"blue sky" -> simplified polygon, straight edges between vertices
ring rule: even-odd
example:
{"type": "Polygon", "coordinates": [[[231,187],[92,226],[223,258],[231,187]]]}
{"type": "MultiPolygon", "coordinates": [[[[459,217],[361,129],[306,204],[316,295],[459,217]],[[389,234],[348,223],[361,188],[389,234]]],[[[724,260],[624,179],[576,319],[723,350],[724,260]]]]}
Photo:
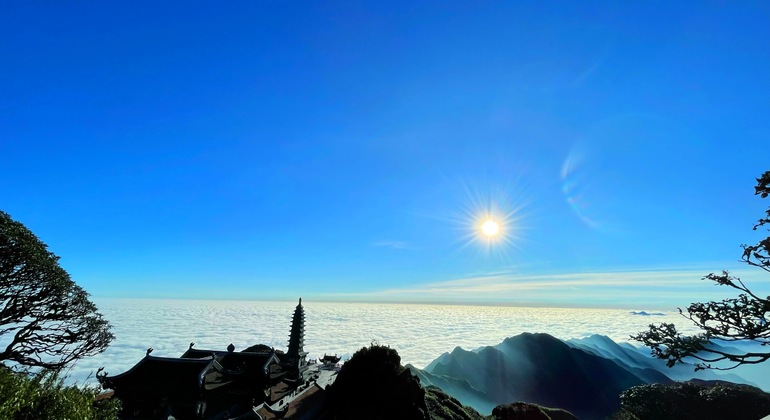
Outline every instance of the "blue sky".
{"type": "MultiPolygon", "coordinates": [[[[202,2],[0,2],[0,208],[30,228],[57,254],[74,279],[96,297],[287,299],[465,302],[583,306],[667,306],[728,293],[697,281],[704,274],[724,268],[741,269],[739,244],[756,242],[762,235],[750,228],[768,204],[753,195],[754,178],[770,168],[766,144],[770,136],[770,7],[760,2],[646,3],[604,2],[308,2],[264,1],[214,5],[202,2]],[[502,235],[491,242],[478,235],[478,219],[490,211],[501,224],[502,235]]],[[[744,273],[760,290],[770,289],[767,277],[749,270],[744,273]]]]}

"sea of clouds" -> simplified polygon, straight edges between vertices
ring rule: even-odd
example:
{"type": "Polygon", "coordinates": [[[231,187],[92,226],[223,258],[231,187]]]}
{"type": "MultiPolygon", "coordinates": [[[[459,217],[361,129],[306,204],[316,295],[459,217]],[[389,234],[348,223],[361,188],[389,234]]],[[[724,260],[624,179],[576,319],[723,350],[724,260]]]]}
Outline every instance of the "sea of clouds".
{"type": "MultiPolygon", "coordinates": [[[[452,351],[457,346],[468,349],[497,344],[506,338],[524,332],[544,332],[561,339],[578,338],[602,333],[619,342],[629,341],[629,336],[643,330],[652,322],[674,322],[686,331],[694,332],[686,320],[674,312],[657,313],[653,316],[639,315],[640,310],[551,308],[352,303],[336,303],[303,301],[306,316],[305,349],[312,359],[329,353],[348,358],[358,349],[374,341],[397,349],[403,362],[422,368],[443,353],[452,351]]],[[[69,371],[69,381],[79,383],[93,383],[93,374],[102,366],[111,375],[126,371],[143,357],[150,346],[155,356],[179,357],[193,341],[196,348],[223,350],[232,342],[239,350],[260,343],[286,350],[292,315],[297,302],[226,301],[138,299],[95,299],[101,311],[112,325],[115,339],[106,351],[99,355],[81,360],[69,371]]]]}

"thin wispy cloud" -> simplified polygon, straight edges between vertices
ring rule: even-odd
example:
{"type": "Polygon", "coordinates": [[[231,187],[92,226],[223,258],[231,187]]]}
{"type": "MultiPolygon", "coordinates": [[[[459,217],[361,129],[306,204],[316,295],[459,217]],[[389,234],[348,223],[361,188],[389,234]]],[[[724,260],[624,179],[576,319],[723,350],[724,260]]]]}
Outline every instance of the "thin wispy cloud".
{"type": "MultiPolygon", "coordinates": [[[[680,306],[696,300],[720,299],[736,291],[726,288],[715,288],[713,283],[701,280],[708,270],[692,268],[681,269],[637,269],[597,272],[528,275],[512,273],[498,273],[423,284],[407,287],[385,289],[362,293],[336,294],[339,298],[365,300],[447,302],[459,300],[467,302],[476,301],[519,303],[536,302],[559,304],[567,302],[571,305],[597,305],[630,306],[643,297],[660,306],[680,306]]],[[[770,281],[747,270],[736,270],[731,273],[750,281],[760,291],[770,288],[770,281]]]]}
{"type": "Polygon", "coordinates": [[[379,241],[372,244],[372,246],[400,250],[415,250],[419,248],[415,246],[406,241],[390,240],[382,240],[384,241],[379,241]]]}

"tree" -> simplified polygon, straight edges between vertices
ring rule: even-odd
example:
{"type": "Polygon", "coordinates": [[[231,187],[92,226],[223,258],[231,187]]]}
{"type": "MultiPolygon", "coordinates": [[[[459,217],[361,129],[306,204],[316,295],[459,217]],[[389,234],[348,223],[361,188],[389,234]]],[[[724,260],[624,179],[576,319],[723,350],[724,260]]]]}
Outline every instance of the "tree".
{"type": "Polygon", "coordinates": [[[401,365],[401,359],[396,350],[386,346],[373,343],[368,347],[364,347],[357,351],[353,355],[343,366],[330,390],[332,418],[339,420],[354,419],[386,419],[427,420],[429,415],[425,400],[425,391],[420,385],[419,379],[401,365]]]}
{"type": "MultiPolygon", "coordinates": [[[[770,360],[770,296],[763,298],[755,294],[738,278],[723,270],[720,274],[711,273],[703,278],[722,286],[728,286],[741,292],[737,298],[729,298],[718,302],[694,303],[689,306],[686,314],[679,308],[679,313],[694,323],[703,332],[692,336],[685,336],[678,332],[673,324],[663,323],[658,325],[652,324],[648,330],[631,337],[650,347],[654,356],[665,360],[670,368],[687,357],[696,359],[696,370],[707,369],[728,370],[744,364],[755,364],[770,360]],[[750,340],[763,346],[768,346],[768,351],[738,352],[714,345],[713,339],[728,341],[750,340]],[[725,362],[729,365],[716,366],[716,362],[725,362]]],[[[753,245],[742,245],[743,251],[741,259],[749,265],[770,272],[770,236],[753,245]]],[[[757,179],[755,194],[765,199],[770,193],[770,170],[757,179]]],[[[759,219],[752,229],[756,230],[766,225],[770,226],[770,207],[764,217],[759,219]]]]}
{"type": "Polygon", "coordinates": [[[58,265],[59,257],[48,251],[47,246],[22,224],[12,219],[7,213],[0,211],[0,340],[7,345],[0,355],[0,361],[14,362],[23,365],[58,370],[77,359],[102,352],[114,337],[107,322],[97,310],[96,306],[89,300],[87,292],[73,282],[67,272],[58,265]]]}

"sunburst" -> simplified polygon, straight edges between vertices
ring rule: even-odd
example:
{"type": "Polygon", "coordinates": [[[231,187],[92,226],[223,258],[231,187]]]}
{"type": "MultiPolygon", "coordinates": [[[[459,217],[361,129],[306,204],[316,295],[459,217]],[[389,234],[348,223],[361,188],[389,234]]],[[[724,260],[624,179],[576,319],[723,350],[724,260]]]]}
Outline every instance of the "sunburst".
{"type": "Polygon", "coordinates": [[[518,247],[521,240],[524,227],[522,213],[524,202],[514,203],[510,193],[504,190],[483,192],[466,188],[467,198],[458,218],[457,222],[463,233],[463,247],[473,247],[484,251],[487,255],[494,254],[505,256],[514,248],[518,247]]]}

